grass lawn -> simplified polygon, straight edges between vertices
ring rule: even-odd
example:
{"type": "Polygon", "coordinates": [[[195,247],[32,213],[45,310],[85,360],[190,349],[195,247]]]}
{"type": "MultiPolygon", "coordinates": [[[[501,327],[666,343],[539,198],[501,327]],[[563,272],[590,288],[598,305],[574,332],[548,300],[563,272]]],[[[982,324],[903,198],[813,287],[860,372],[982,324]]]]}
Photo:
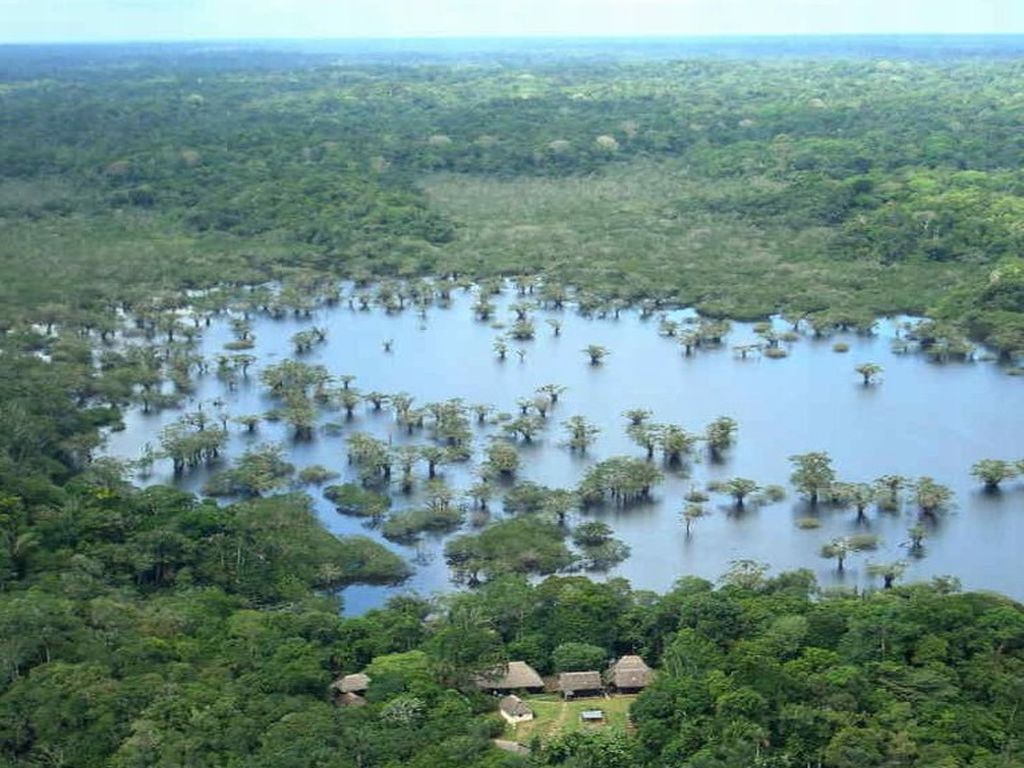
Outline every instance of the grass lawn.
{"type": "Polygon", "coordinates": [[[526,702],[533,710],[536,716],[533,721],[518,724],[514,728],[510,725],[506,727],[506,734],[520,743],[528,743],[535,735],[543,740],[551,739],[559,735],[583,729],[612,728],[623,730],[627,727],[629,708],[637,695],[619,695],[609,698],[588,698],[566,702],[553,693],[524,698],[526,702]],[[580,712],[597,708],[603,711],[605,719],[604,724],[584,724],[580,718],[580,712]]]}

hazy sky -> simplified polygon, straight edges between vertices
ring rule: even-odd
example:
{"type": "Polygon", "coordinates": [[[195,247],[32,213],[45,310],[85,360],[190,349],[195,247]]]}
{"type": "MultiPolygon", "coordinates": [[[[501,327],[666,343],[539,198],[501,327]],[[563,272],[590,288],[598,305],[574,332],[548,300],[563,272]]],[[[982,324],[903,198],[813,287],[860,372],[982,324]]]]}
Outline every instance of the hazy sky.
{"type": "Polygon", "coordinates": [[[116,40],[164,40],[209,38],[300,37],[533,36],[537,35],[592,36],[884,33],[1024,33],[1024,0],[0,0],[0,42],[116,40]]]}

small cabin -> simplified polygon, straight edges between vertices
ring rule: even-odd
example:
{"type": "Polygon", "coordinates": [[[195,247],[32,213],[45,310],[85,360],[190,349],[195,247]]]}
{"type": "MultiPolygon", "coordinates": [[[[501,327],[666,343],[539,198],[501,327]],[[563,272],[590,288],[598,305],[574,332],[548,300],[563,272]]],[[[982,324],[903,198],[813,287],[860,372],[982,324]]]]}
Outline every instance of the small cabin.
{"type": "Polygon", "coordinates": [[[639,655],[625,655],[610,666],[606,676],[609,687],[620,693],[637,693],[650,685],[653,674],[651,669],[639,655]]]}
{"type": "Polygon", "coordinates": [[[558,688],[565,699],[593,696],[599,696],[604,694],[604,688],[600,673],[596,671],[587,671],[583,672],[568,672],[560,674],[558,680],[558,688]]]}
{"type": "Polygon", "coordinates": [[[499,712],[504,719],[511,724],[530,721],[534,719],[534,712],[522,699],[513,694],[503,697],[499,702],[499,712]]]}
{"type": "Polygon", "coordinates": [[[493,672],[481,675],[476,678],[476,684],[480,689],[497,693],[505,693],[517,691],[541,692],[544,687],[543,680],[533,667],[522,661],[512,661],[503,667],[498,669],[493,672]]]}

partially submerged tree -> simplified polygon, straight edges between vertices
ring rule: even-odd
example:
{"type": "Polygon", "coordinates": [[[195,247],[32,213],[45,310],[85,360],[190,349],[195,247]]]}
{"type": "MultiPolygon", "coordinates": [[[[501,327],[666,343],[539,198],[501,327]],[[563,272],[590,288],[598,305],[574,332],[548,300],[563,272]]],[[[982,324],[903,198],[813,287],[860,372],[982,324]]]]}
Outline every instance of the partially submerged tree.
{"type": "Polygon", "coordinates": [[[919,510],[920,515],[934,520],[949,510],[954,500],[953,492],[947,487],[938,483],[930,477],[925,476],[918,479],[913,485],[914,498],[919,510]]]}
{"type": "Polygon", "coordinates": [[[826,452],[811,452],[803,454],[790,456],[789,459],[794,468],[790,478],[792,484],[805,495],[812,506],[817,505],[819,498],[832,484],[835,480],[835,473],[831,464],[831,458],[826,452]]]}
{"type": "Polygon", "coordinates": [[[990,459],[983,459],[974,464],[971,469],[971,475],[983,483],[986,489],[990,491],[997,491],[1002,482],[1018,475],[1018,468],[1014,463],[1002,460],[990,459]]]}
{"type": "Polygon", "coordinates": [[[564,429],[569,435],[565,443],[571,450],[583,453],[593,444],[600,432],[600,428],[588,421],[585,417],[576,415],[572,417],[562,424],[564,429]]]}
{"type": "Polygon", "coordinates": [[[881,365],[871,362],[866,362],[856,366],[855,371],[862,376],[862,381],[864,386],[868,386],[876,381],[884,369],[881,365]]]}
{"type": "Polygon", "coordinates": [[[707,511],[704,505],[700,503],[689,503],[684,508],[681,515],[685,528],[685,534],[688,538],[691,533],[691,528],[693,524],[700,519],[707,516],[707,511]]]}
{"type": "Polygon", "coordinates": [[[609,350],[603,346],[591,344],[584,348],[583,352],[588,356],[590,364],[594,366],[600,365],[609,354],[609,350]]]}
{"type": "Polygon", "coordinates": [[[705,431],[704,439],[713,458],[719,458],[723,452],[733,445],[738,425],[736,421],[729,416],[722,416],[717,418],[708,425],[705,431]]]}
{"type": "Polygon", "coordinates": [[[761,490],[761,486],[751,479],[740,477],[736,477],[721,481],[714,482],[709,484],[709,490],[728,494],[732,497],[734,504],[737,509],[742,509],[747,498],[761,490]]]}
{"type": "Polygon", "coordinates": [[[901,577],[907,566],[905,562],[899,561],[894,562],[869,564],[867,568],[868,574],[875,577],[881,577],[883,580],[883,588],[888,590],[892,588],[896,580],[901,577]]]}

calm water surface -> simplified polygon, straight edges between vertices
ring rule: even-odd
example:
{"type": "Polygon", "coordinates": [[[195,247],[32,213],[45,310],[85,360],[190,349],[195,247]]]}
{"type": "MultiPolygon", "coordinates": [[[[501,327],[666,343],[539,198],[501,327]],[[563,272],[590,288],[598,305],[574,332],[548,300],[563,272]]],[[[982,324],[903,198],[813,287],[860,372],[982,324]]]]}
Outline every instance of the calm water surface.
{"type": "MultiPolygon", "coordinates": [[[[875,336],[838,335],[826,340],[803,339],[791,345],[788,359],[736,359],[730,347],[757,340],[750,324],[735,324],[724,347],[684,358],[676,341],[659,335],[657,321],[624,312],[619,319],[587,319],[571,311],[534,313],[538,338],[521,344],[527,356],[498,361],[491,347],[501,331],[472,317],[472,294],[457,294],[451,308],[393,314],[338,306],[306,319],[253,318],[257,355],[264,365],[292,355],[290,335],[313,324],[328,328],[328,341],[301,359],[326,366],[334,374],[354,374],[360,391],[409,392],[417,405],[457,397],[517,414],[516,401],[546,383],[568,387],[549,417],[547,433],[525,448],[519,477],[554,487],[573,487],[589,464],[614,455],[643,455],[624,433],[623,409],[649,407],[655,422],[675,423],[697,432],[721,414],[739,421],[738,442],[721,465],[696,458],[685,470],[669,472],[650,506],[591,513],[608,522],[634,555],[610,573],[628,578],[636,588],[664,591],[680,576],[692,574],[715,579],[737,558],[768,562],[775,571],[810,567],[823,584],[869,585],[866,564],[908,559],[906,581],[947,574],[958,576],[966,588],[998,590],[1024,600],[1024,574],[1018,565],[1024,537],[1024,483],[1013,481],[998,495],[984,494],[968,474],[972,463],[981,458],[1024,459],[1024,384],[991,363],[935,365],[921,356],[892,353],[896,321],[881,321],[875,336]],[[912,508],[895,515],[871,511],[867,525],[857,525],[853,511],[820,509],[820,529],[798,530],[794,521],[812,514],[793,492],[784,502],[735,513],[723,497],[713,495],[710,516],[697,522],[688,539],[679,518],[685,492],[712,479],[745,476],[764,484],[789,482],[789,455],[818,450],[830,452],[840,480],[869,481],[882,474],[929,475],[955,490],[958,507],[931,532],[923,559],[907,558],[906,530],[917,518],[912,508]],[[852,555],[841,579],[817,551],[834,536],[872,532],[883,539],[877,552],[852,555]],[[603,430],[584,459],[563,448],[561,421],[580,413],[603,430]],[[865,389],[853,367],[868,360],[885,366],[882,383],[865,389]],[[599,343],[612,351],[603,366],[589,366],[581,349],[599,343]],[[557,316],[563,323],[562,335],[555,338],[544,319],[557,316]],[[847,355],[831,351],[836,339],[851,344],[847,355]],[[393,352],[383,352],[382,340],[394,339],[393,352]]],[[[442,555],[445,536],[427,536],[416,548],[392,545],[358,519],[344,517],[311,487],[321,521],[335,534],[367,534],[414,562],[416,574],[397,591],[433,592],[453,589],[442,555]]],[[[281,441],[298,467],[321,463],[352,478],[343,437],[318,436],[313,442],[292,444],[285,424],[265,424],[257,437],[234,433],[228,454],[237,455],[255,441],[281,441]]],[[[108,436],[109,454],[134,459],[147,441],[158,447],[160,429],[181,414],[169,409],[159,414],[126,413],[126,430],[108,436]]],[[[212,373],[199,380],[194,401],[223,398],[232,415],[266,412],[275,405],[261,390],[256,366],[248,383],[230,393],[212,373]]],[[[389,413],[360,409],[344,434],[364,430],[400,443],[408,440],[389,413]]],[[[379,604],[397,589],[355,586],[344,590],[346,613],[359,613],[379,604]]],[[[202,342],[203,355],[215,359],[232,336],[227,321],[215,321],[202,342]]],[[[446,467],[443,475],[454,488],[467,488],[474,480],[471,464],[446,467]]],[[[180,484],[197,491],[210,474],[206,469],[187,476],[180,484]]],[[[169,463],[158,462],[150,482],[172,482],[169,463]]],[[[516,299],[508,290],[495,317],[512,322],[504,306],[516,299]]],[[[477,456],[495,427],[477,429],[477,456]]],[[[323,413],[322,422],[343,420],[343,413],[323,413]]],[[[398,496],[396,508],[416,502],[398,496]]]]}

